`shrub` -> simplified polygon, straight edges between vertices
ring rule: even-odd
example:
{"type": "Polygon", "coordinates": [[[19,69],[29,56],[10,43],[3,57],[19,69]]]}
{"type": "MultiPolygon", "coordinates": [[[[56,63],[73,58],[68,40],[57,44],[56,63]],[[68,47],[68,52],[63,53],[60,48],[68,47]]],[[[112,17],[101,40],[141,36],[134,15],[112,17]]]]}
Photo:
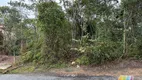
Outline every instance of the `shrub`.
{"type": "Polygon", "coordinates": [[[93,48],[91,56],[90,55],[91,61],[90,59],[91,63],[93,63],[98,64],[103,63],[107,61],[112,61],[118,58],[122,55],[122,51],[121,44],[119,43],[108,41],[110,42],[102,42],[102,43],[98,45],[93,48]]]}
{"type": "Polygon", "coordinates": [[[22,57],[22,61],[25,63],[26,62],[31,62],[33,59],[33,55],[32,51],[29,51],[25,53],[20,57],[22,57]]]}
{"type": "Polygon", "coordinates": [[[89,59],[90,58],[84,55],[82,56],[81,56],[75,61],[78,63],[82,65],[86,65],[90,64],[89,59]]]}
{"type": "Polygon", "coordinates": [[[94,44],[90,44],[88,43],[90,42],[86,42],[89,44],[86,44],[86,46],[84,45],[78,48],[74,48],[79,52],[80,56],[79,55],[76,61],[80,64],[88,65],[89,64],[100,64],[108,61],[112,61],[118,58],[122,55],[122,47],[121,43],[110,41],[101,42],[95,41],[94,44]]]}

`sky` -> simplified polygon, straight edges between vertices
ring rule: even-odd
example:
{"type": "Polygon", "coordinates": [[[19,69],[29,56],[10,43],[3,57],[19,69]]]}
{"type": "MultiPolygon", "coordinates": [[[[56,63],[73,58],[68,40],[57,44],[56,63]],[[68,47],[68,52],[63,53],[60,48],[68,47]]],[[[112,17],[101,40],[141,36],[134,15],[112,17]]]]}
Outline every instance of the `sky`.
{"type": "Polygon", "coordinates": [[[11,1],[9,0],[0,0],[0,6],[6,6],[7,4],[7,2],[11,1]]]}

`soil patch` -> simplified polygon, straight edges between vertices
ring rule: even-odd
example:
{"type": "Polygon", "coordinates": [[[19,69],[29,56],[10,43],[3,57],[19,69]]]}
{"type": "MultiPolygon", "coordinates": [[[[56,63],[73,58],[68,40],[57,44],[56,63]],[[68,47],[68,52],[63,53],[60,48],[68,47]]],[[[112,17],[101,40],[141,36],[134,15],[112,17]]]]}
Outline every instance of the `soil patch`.
{"type": "Polygon", "coordinates": [[[91,67],[85,66],[80,66],[80,68],[74,67],[65,68],[61,69],[54,69],[50,70],[50,71],[55,73],[61,76],[115,76],[126,75],[141,76],[142,76],[142,61],[140,60],[125,60],[121,61],[115,61],[110,63],[106,63],[105,65],[89,66],[91,67]]]}
{"type": "Polygon", "coordinates": [[[1,55],[0,56],[0,65],[5,64],[13,64],[14,62],[14,57],[13,56],[1,55]]]}

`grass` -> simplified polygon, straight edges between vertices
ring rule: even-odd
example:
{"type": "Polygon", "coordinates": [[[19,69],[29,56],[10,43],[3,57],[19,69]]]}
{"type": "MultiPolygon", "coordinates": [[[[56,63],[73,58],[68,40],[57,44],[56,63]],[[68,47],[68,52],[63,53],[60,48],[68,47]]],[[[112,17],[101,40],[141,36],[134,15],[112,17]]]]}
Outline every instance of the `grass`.
{"type": "Polygon", "coordinates": [[[60,63],[61,64],[57,63],[59,64],[49,65],[45,64],[37,65],[30,63],[26,64],[23,64],[25,65],[18,68],[10,71],[8,72],[11,74],[23,73],[27,73],[40,72],[47,72],[51,69],[58,69],[67,67],[67,64],[63,63],[62,64],[60,63]]]}
{"type": "Polygon", "coordinates": [[[24,73],[31,73],[35,71],[35,66],[30,64],[31,65],[27,64],[29,65],[25,65],[13,70],[9,71],[10,75],[11,74],[24,73]]]}

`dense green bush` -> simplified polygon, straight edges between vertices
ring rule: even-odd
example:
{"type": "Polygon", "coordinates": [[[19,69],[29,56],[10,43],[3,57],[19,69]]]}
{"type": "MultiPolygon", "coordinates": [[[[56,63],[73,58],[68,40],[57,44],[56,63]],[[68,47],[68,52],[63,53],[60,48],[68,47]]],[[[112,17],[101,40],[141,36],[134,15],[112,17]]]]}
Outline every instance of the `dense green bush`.
{"type": "Polygon", "coordinates": [[[139,40],[131,45],[129,46],[128,51],[129,55],[128,53],[128,57],[132,57],[133,58],[134,57],[136,59],[142,59],[142,39],[139,40]]]}
{"type": "Polygon", "coordinates": [[[122,50],[121,45],[120,43],[115,43],[117,42],[108,41],[110,42],[103,42],[97,46],[94,46],[93,50],[92,51],[92,55],[90,56],[91,60],[90,62],[93,63],[98,64],[103,63],[108,61],[112,61],[119,58],[122,54],[122,50]]]}
{"type": "Polygon", "coordinates": [[[25,62],[31,62],[33,58],[33,53],[30,51],[29,51],[25,53],[20,57],[22,57],[22,61],[25,62]]]}
{"type": "Polygon", "coordinates": [[[89,65],[90,64],[90,60],[88,56],[83,55],[81,56],[78,58],[77,58],[76,62],[82,65],[89,65]]]}
{"type": "Polygon", "coordinates": [[[85,41],[80,41],[86,44],[81,45],[81,47],[74,49],[78,51],[80,55],[78,57],[76,61],[80,64],[86,64],[84,65],[89,64],[100,64],[108,61],[112,61],[116,59],[117,59],[123,55],[122,52],[122,47],[121,43],[117,42],[109,41],[103,41],[101,42],[97,41],[89,42],[89,40],[83,39],[81,40],[87,40],[85,41]]]}
{"type": "Polygon", "coordinates": [[[39,15],[38,16],[38,29],[39,27],[41,31],[39,32],[43,33],[44,39],[43,37],[43,42],[41,48],[42,46],[42,52],[41,52],[46,63],[47,62],[52,63],[54,64],[59,62],[57,61],[65,61],[70,57],[67,57],[67,56],[69,52],[68,50],[69,50],[71,39],[71,30],[70,25],[66,18],[65,19],[65,14],[60,6],[55,2],[45,2],[41,3],[37,6],[39,15]]]}

